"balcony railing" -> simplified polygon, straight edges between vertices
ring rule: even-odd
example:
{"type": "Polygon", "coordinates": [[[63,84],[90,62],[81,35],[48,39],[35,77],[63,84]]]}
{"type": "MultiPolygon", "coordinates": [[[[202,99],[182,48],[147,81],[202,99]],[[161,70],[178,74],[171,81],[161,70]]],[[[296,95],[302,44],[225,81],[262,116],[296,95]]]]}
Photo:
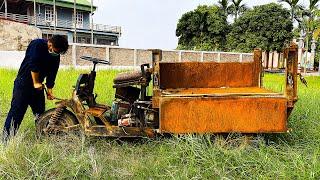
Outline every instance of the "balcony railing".
{"type": "MultiPolygon", "coordinates": [[[[7,13],[7,15],[6,16],[4,12],[0,12],[0,18],[4,19],[8,19],[14,21],[27,24],[33,25],[37,24],[38,25],[47,27],[53,30],[54,26],[54,21],[47,21],[42,17],[38,17],[36,22],[34,16],[32,16],[17,14],[7,13]]],[[[121,27],[119,26],[114,26],[99,24],[93,24],[92,29],[95,31],[105,32],[114,33],[121,35],[121,27]]],[[[57,19],[56,26],[56,28],[74,29],[74,22],[72,21],[57,19]]],[[[76,25],[77,29],[86,30],[90,31],[91,30],[91,26],[90,24],[84,25],[86,24],[78,24],[76,25]]]]}
{"type": "Polygon", "coordinates": [[[25,15],[17,14],[7,13],[7,16],[4,12],[0,12],[0,18],[12,20],[14,21],[28,24],[30,22],[34,21],[34,17],[29,16],[25,15]]]}

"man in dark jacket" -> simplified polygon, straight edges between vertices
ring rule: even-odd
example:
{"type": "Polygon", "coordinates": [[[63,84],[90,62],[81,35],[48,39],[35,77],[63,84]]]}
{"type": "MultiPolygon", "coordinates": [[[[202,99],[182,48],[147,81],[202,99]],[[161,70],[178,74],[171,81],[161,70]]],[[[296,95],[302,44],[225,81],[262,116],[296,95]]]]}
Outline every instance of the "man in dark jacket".
{"type": "Polygon", "coordinates": [[[45,111],[45,98],[43,88],[43,82],[46,78],[47,96],[47,100],[53,100],[54,96],[52,90],[60,62],[60,54],[64,54],[68,48],[68,42],[64,36],[59,35],[55,35],[48,40],[42,39],[36,39],[32,41],[27,48],[25,57],[21,65],[17,76],[14,82],[13,94],[11,103],[11,107],[6,119],[4,126],[3,135],[4,141],[7,141],[9,137],[15,135],[23,119],[25,113],[29,105],[31,107],[33,114],[37,117],[45,111]]]}

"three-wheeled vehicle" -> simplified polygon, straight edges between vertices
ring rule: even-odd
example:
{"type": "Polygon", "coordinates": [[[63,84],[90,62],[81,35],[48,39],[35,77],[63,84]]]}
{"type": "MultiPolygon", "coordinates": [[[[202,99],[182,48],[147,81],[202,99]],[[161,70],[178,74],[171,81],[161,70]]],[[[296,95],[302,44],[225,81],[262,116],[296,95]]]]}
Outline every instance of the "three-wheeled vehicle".
{"type": "Polygon", "coordinates": [[[95,69],[97,64],[109,64],[108,61],[83,56],[82,59],[93,62],[93,70],[89,73],[80,75],[70,99],[61,100],[56,103],[56,108],[48,110],[38,118],[36,125],[37,135],[44,135],[53,133],[79,131],[90,136],[121,137],[152,137],[156,134],[217,133],[228,133],[232,132],[247,133],[282,133],[288,131],[287,121],[297,99],[297,46],[293,44],[283,52],[286,64],[285,93],[274,92],[263,88],[263,82],[262,53],[260,49],[255,49],[253,61],[249,62],[162,62],[162,50],[152,50],[152,65],[142,64],[139,71],[119,73],[114,80],[115,96],[112,105],[98,104],[95,99],[94,90],[96,73],[95,69]],[[148,95],[147,89],[152,90],[152,95],[148,95]]]}

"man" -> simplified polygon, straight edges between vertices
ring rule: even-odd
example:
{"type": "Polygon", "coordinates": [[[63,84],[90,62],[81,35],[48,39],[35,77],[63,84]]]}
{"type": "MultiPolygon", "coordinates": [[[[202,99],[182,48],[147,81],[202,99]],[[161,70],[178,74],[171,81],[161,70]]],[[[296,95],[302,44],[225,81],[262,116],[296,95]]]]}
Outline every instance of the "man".
{"type": "Polygon", "coordinates": [[[60,54],[66,53],[68,46],[68,42],[65,37],[59,35],[55,35],[48,40],[42,39],[36,39],[32,41],[27,48],[25,57],[21,65],[17,76],[14,82],[13,94],[11,103],[11,107],[5,122],[3,133],[4,141],[7,141],[9,137],[15,135],[23,119],[25,113],[29,104],[33,113],[36,117],[45,112],[45,98],[43,88],[43,82],[46,78],[47,96],[48,101],[54,99],[52,88],[54,87],[56,75],[60,64],[60,54]]]}

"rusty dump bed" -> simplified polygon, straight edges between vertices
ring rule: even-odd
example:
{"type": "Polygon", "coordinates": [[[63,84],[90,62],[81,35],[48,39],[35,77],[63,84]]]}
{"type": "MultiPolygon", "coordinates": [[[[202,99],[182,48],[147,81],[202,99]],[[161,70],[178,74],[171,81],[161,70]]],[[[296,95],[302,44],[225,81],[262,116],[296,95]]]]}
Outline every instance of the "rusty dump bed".
{"type": "Polygon", "coordinates": [[[291,47],[285,54],[289,58],[287,62],[287,71],[286,76],[291,76],[292,81],[286,77],[286,88],[285,93],[279,93],[268,90],[262,87],[261,67],[261,50],[254,50],[254,61],[245,63],[233,62],[224,63],[214,62],[178,62],[173,63],[161,62],[161,54],[154,58],[154,64],[155,74],[153,104],[153,108],[159,108],[160,119],[160,123],[159,131],[163,133],[228,133],[232,132],[251,133],[273,133],[288,132],[287,120],[296,99],[296,63],[296,47],[291,47]]]}

